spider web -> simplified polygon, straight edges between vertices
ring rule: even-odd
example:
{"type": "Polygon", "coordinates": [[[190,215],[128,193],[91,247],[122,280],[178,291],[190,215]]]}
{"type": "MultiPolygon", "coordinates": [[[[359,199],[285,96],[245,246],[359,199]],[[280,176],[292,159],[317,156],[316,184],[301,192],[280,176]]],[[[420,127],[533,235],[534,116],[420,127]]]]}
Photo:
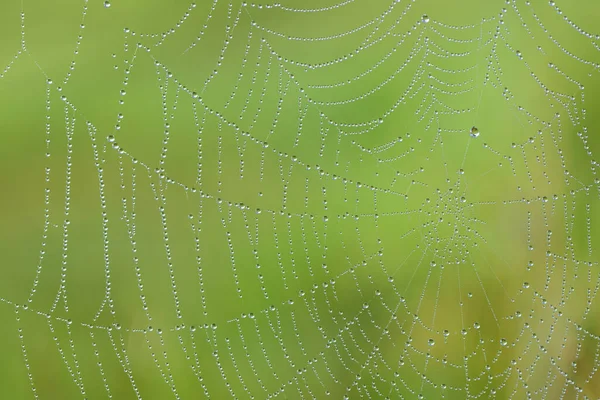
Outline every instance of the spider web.
{"type": "Polygon", "coordinates": [[[287,1],[265,5],[231,0],[192,3],[72,1],[59,6],[40,2],[7,2],[1,14],[5,47],[0,81],[3,109],[3,206],[1,303],[2,317],[3,390],[8,398],[458,398],[599,398],[600,332],[596,297],[600,286],[596,218],[600,193],[594,134],[600,36],[594,32],[595,2],[497,1],[484,2],[386,1],[287,1]]]}

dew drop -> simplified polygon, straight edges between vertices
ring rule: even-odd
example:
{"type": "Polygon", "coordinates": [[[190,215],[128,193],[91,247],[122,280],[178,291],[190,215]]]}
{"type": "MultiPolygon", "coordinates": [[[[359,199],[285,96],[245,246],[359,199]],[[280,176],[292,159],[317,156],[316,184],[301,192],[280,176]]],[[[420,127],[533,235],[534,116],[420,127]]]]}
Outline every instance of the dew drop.
{"type": "Polygon", "coordinates": [[[110,1],[106,0],[105,2],[104,0],[104,7],[106,8],[110,8],[111,6],[111,5],[110,1]]]}
{"type": "Polygon", "coordinates": [[[473,126],[470,131],[470,135],[471,137],[476,138],[479,136],[479,131],[477,127],[473,126]]]}

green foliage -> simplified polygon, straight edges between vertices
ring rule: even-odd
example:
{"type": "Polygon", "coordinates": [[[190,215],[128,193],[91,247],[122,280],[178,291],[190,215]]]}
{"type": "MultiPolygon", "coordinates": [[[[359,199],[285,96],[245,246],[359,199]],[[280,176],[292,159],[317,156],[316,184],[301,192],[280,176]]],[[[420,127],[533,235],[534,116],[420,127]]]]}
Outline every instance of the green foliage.
{"type": "Polygon", "coordinates": [[[239,1],[29,1],[5,0],[0,7],[0,155],[1,169],[0,266],[0,398],[78,399],[257,398],[596,398],[600,397],[598,303],[599,180],[597,170],[599,38],[596,25],[598,2],[478,1],[288,0],[268,6],[239,1]]]}

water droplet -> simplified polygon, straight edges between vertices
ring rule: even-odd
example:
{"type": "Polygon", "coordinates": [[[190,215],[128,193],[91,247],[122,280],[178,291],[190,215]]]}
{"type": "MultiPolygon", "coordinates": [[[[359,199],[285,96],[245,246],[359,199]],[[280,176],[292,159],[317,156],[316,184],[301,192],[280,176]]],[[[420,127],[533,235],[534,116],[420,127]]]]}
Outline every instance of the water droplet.
{"type": "Polygon", "coordinates": [[[430,21],[430,17],[429,19],[428,15],[423,15],[422,18],[422,22],[427,23],[430,21]]]}
{"type": "Polygon", "coordinates": [[[428,341],[428,345],[430,346],[434,346],[435,344],[435,340],[431,338],[428,341]]]}
{"type": "Polygon", "coordinates": [[[104,0],[104,7],[106,8],[110,8],[111,4],[110,1],[106,0],[105,2],[104,0]]]}
{"type": "Polygon", "coordinates": [[[479,136],[479,131],[477,127],[473,126],[470,131],[470,135],[471,137],[476,138],[479,136]]]}

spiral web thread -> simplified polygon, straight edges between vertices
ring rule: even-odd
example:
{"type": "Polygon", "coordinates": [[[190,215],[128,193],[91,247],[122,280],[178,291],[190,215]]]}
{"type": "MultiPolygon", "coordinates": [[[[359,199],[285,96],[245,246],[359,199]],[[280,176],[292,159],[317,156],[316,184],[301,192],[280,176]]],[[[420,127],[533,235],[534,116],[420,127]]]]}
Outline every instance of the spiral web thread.
{"type": "Polygon", "coordinates": [[[49,398],[43,357],[50,357],[66,380],[62,398],[517,398],[595,398],[599,397],[600,329],[595,323],[600,276],[595,218],[600,190],[593,134],[588,128],[599,64],[599,36],[577,20],[598,11],[597,5],[563,10],[555,2],[491,1],[478,18],[462,18],[459,2],[445,10],[433,1],[398,1],[288,2],[269,4],[216,1],[178,7],[180,15],[155,33],[120,26],[122,41],[109,44],[114,69],[107,90],[114,94],[109,105],[98,101],[112,122],[91,118],[94,103],[79,105],[76,90],[79,69],[85,69],[87,21],[95,14],[118,13],[121,3],[83,4],[73,58],[64,77],[50,75],[28,48],[27,4],[22,8],[20,49],[2,72],[0,84],[19,80],[20,62],[36,64],[46,90],[45,156],[41,248],[36,265],[26,265],[29,291],[2,299],[4,319],[14,312],[22,367],[34,398],[49,398]],[[33,341],[40,335],[47,338],[46,356],[33,341]]]}

